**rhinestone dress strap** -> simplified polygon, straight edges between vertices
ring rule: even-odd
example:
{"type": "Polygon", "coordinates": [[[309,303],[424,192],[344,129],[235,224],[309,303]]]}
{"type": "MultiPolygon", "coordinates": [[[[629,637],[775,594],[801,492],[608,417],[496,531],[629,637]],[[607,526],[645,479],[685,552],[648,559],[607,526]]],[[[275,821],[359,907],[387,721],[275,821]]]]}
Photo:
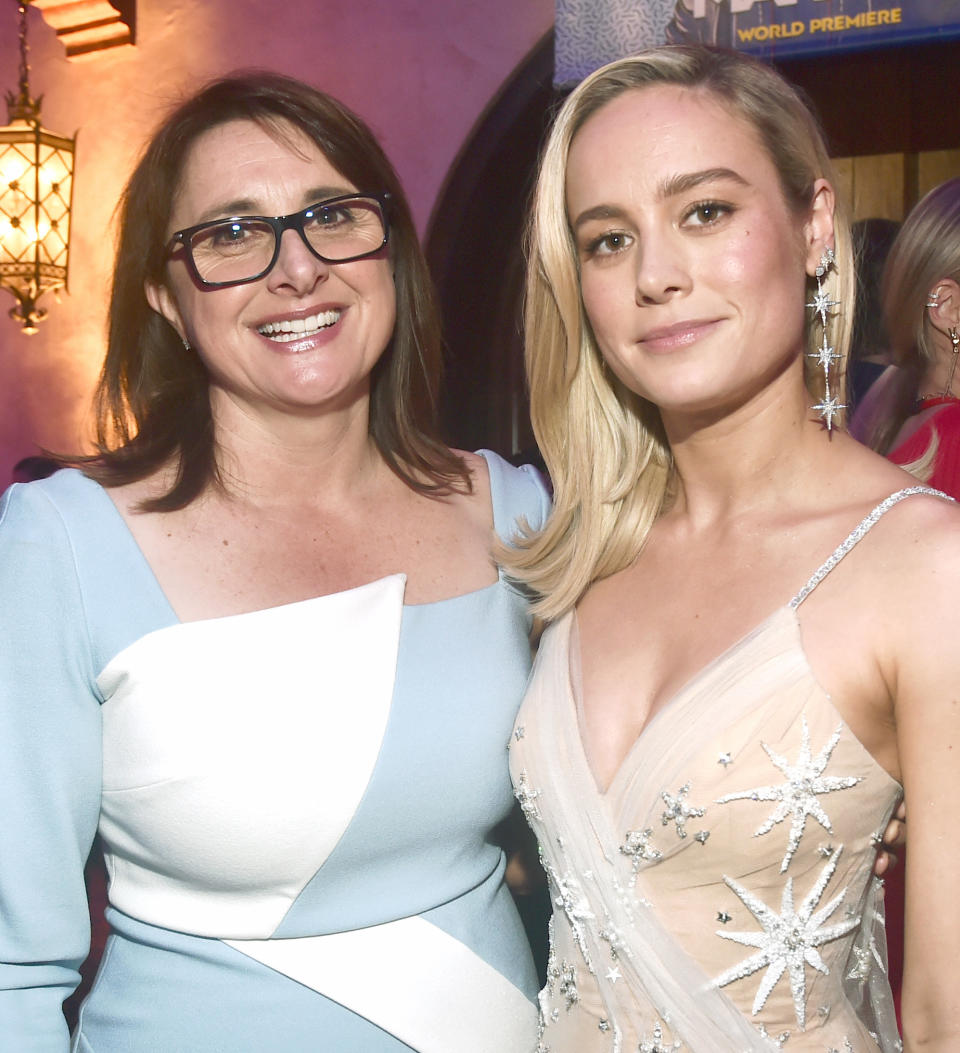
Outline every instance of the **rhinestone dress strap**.
{"type": "Polygon", "coordinates": [[[818,568],[799,592],[790,600],[789,607],[795,610],[816,587],[871,529],[883,515],[902,500],[913,495],[923,494],[937,497],[952,501],[952,497],[934,488],[923,486],[913,486],[898,491],[889,496],[872,510],[834,551],[826,561],[818,568]]]}

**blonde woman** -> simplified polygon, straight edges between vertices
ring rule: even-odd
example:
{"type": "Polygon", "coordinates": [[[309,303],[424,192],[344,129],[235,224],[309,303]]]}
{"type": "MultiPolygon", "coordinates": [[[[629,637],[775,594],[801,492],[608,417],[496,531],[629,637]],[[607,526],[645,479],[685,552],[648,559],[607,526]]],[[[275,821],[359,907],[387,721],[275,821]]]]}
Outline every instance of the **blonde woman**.
{"type": "Polygon", "coordinates": [[[852,424],[852,432],[873,448],[921,479],[956,497],[960,495],[960,375],[956,372],[960,353],[960,178],[954,178],[934,188],[914,207],[897,236],[885,268],[882,291],[884,313],[896,362],[878,379],[852,424]]]}
{"type": "Polygon", "coordinates": [[[881,892],[871,873],[880,831],[905,793],[912,819],[904,1021],[906,1049],[955,1049],[960,1038],[960,1001],[954,963],[960,928],[955,876],[960,854],[945,822],[960,787],[960,708],[956,704],[960,664],[952,639],[960,580],[960,517],[954,505],[848,437],[843,430],[839,360],[848,343],[854,282],[849,236],[818,127],[795,92],[770,69],[738,55],[667,47],[614,63],[587,78],[565,102],[545,150],[531,224],[527,332],[533,421],[555,488],[555,511],[515,555],[513,570],[539,595],[538,610],[549,622],[515,731],[510,766],[520,801],[539,838],[555,904],[548,983],[541,997],[541,1049],[559,1053],[682,1049],[705,1053],[771,1049],[893,1051],[899,1042],[885,970],[881,892]]]}

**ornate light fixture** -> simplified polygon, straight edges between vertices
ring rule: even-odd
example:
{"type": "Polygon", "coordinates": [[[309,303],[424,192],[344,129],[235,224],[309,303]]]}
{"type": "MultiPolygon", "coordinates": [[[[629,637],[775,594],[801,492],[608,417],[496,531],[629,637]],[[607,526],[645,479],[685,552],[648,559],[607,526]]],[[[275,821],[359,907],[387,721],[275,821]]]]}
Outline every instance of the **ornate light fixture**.
{"type": "Polygon", "coordinates": [[[66,287],[68,262],[75,140],[54,134],[40,127],[40,107],[43,98],[32,99],[29,92],[27,53],[27,9],[31,0],[13,0],[18,5],[20,21],[19,40],[20,55],[19,94],[7,93],[8,124],[0,129],[0,284],[14,295],[18,303],[10,312],[10,316],[21,323],[25,333],[32,335],[47,312],[36,304],[43,293],[66,287]]]}

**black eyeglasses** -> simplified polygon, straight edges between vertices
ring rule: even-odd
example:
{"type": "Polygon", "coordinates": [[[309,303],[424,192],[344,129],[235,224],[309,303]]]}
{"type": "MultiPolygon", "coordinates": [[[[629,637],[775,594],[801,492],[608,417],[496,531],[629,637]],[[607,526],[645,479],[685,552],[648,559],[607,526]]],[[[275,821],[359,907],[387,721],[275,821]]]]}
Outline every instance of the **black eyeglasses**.
{"type": "Polygon", "coordinates": [[[350,262],[375,255],[387,244],[389,231],[385,208],[390,194],[339,195],[322,201],[296,213],[280,217],[240,216],[201,224],[173,233],[167,249],[172,253],[178,244],[186,249],[188,265],[195,278],[205,287],[224,287],[256,281],[270,272],[279,256],[281,237],[287,229],[295,229],[315,257],[329,264],[350,262]]]}

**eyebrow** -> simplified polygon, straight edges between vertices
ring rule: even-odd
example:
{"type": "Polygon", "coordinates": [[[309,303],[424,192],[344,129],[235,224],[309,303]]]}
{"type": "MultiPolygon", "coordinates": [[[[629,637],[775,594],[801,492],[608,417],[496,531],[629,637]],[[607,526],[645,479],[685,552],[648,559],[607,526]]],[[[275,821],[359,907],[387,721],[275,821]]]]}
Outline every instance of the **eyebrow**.
{"type": "MultiPolygon", "coordinates": [[[[265,215],[254,200],[247,198],[242,198],[214,205],[204,211],[192,226],[223,219],[254,215],[265,215]]],[[[322,186],[311,188],[304,193],[302,208],[306,208],[331,198],[359,193],[351,188],[342,186],[322,186]]],[[[295,209],[295,213],[302,209],[295,209]]]]}
{"type": "Polygon", "coordinates": [[[660,200],[687,192],[707,182],[724,181],[731,181],[743,186],[748,186],[747,181],[734,170],[722,167],[718,167],[680,175],[674,176],[662,181],[658,189],[658,196],[660,200]]]}
{"type": "MultiPolygon", "coordinates": [[[[657,200],[663,200],[688,192],[706,183],[721,181],[731,181],[743,186],[749,185],[747,181],[734,170],[722,166],[674,176],[664,179],[657,188],[657,200]]],[[[625,210],[617,206],[602,204],[585,210],[578,215],[572,224],[574,230],[592,220],[624,218],[625,210]]]]}

